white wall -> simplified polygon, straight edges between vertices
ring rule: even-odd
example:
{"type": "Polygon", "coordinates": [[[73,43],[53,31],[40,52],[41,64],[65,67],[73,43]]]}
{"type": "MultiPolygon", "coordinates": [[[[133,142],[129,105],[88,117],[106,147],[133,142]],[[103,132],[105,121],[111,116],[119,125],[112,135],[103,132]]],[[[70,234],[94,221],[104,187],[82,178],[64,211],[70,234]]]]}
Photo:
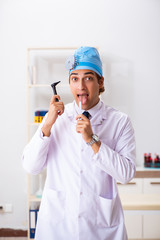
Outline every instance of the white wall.
{"type": "Polygon", "coordinates": [[[101,0],[97,1],[93,0],[83,0],[79,1],[71,0],[13,0],[0,0],[0,82],[1,86],[0,103],[1,114],[0,123],[0,161],[1,165],[0,170],[0,203],[4,203],[8,202],[13,204],[13,213],[0,215],[0,227],[22,228],[26,228],[26,176],[24,171],[21,166],[21,155],[27,140],[26,133],[26,48],[31,47],[79,46],[84,45],[98,46],[103,57],[104,63],[104,74],[106,81],[106,92],[103,97],[106,102],[125,111],[130,115],[135,129],[137,142],[137,165],[143,164],[143,152],[160,153],[159,133],[160,127],[159,121],[160,117],[160,93],[160,83],[159,79],[160,73],[160,1],[156,0],[101,0]]]}

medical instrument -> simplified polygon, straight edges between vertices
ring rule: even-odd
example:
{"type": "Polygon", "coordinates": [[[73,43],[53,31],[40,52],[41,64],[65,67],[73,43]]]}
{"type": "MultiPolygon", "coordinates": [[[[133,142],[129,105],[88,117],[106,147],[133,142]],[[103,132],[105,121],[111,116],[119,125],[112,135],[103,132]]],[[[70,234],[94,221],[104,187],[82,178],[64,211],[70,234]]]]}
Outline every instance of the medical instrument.
{"type": "MultiPolygon", "coordinates": [[[[53,90],[54,95],[57,95],[56,86],[57,84],[61,82],[62,81],[57,81],[59,82],[53,82],[55,83],[51,84],[51,86],[53,90]]],[[[58,102],[59,101],[56,97],[56,102],[58,102]]]]}
{"type": "Polygon", "coordinates": [[[82,105],[80,100],[79,102],[79,107],[81,113],[82,111],[82,105]]]}
{"type": "MultiPolygon", "coordinates": [[[[82,106],[81,99],[80,97],[79,104],[80,114],[82,114],[82,106]]],[[[78,118],[78,120],[82,120],[82,118],[78,118]]]]}

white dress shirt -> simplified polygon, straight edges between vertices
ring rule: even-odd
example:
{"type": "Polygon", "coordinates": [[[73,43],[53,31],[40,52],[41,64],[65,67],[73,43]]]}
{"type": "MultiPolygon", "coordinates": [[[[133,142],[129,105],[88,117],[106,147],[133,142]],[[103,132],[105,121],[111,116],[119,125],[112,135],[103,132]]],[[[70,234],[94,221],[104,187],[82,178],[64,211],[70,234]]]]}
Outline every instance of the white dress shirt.
{"type": "Polygon", "coordinates": [[[76,118],[77,114],[81,113],[78,107],[75,102],[66,105],[64,114],[59,116],[52,128],[50,137],[43,137],[41,130],[45,119],[30,142],[24,150],[23,157],[23,165],[27,172],[34,174],[40,173],[44,167],[47,167],[47,176],[42,198],[39,214],[36,232],[36,240],[127,240],[127,235],[124,223],[123,212],[117,189],[117,182],[126,183],[134,177],[135,173],[135,145],[134,132],[130,121],[127,115],[107,106],[101,101],[93,108],[89,110],[91,116],[90,120],[93,132],[99,136],[101,143],[98,153],[94,154],[92,147],[87,145],[83,139],[81,134],[76,132],[76,118]]]}

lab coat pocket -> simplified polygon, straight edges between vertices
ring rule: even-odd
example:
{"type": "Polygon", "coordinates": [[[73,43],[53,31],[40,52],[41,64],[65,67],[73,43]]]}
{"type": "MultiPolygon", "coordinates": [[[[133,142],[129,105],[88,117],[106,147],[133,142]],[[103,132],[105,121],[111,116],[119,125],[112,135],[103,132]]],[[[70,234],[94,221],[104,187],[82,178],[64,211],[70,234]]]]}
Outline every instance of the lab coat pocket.
{"type": "Polygon", "coordinates": [[[48,221],[54,225],[60,222],[64,219],[65,209],[65,201],[66,197],[65,192],[53,190],[54,189],[46,189],[45,191],[44,198],[42,202],[42,204],[43,204],[41,208],[42,210],[42,215],[48,219],[48,221]]]}
{"type": "Polygon", "coordinates": [[[123,218],[123,214],[121,204],[119,199],[116,194],[116,197],[112,199],[107,199],[99,196],[97,207],[97,225],[100,227],[110,227],[115,226],[119,224],[123,218]]]}

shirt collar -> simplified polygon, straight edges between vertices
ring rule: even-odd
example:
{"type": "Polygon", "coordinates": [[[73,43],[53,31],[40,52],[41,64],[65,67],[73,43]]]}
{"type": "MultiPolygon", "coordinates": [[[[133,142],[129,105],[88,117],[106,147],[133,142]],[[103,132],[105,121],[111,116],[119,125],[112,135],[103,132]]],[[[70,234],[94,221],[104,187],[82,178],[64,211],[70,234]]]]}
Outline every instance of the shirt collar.
{"type": "Polygon", "coordinates": [[[84,109],[80,110],[80,109],[76,102],[74,100],[75,109],[77,114],[81,114],[85,111],[89,112],[89,113],[91,117],[90,120],[92,117],[93,116],[94,116],[101,107],[102,103],[99,99],[99,102],[92,108],[88,110],[82,110],[84,109]]]}
{"type": "MultiPolygon", "coordinates": [[[[95,125],[101,124],[103,121],[104,120],[107,118],[106,113],[105,105],[101,99],[96,106],[95,106],[91,109],[89,109],[89,112],[92,116],[90,120],[92,125],[94,126],[95,125]]],[[[74,122],[76,123],[76,119],[75,121],[77,115],[80,114],[80,110],[75,101],[75,99],[72,103],[68,104],[67,103],[66,113],[69,118],[74,122]]]]}

